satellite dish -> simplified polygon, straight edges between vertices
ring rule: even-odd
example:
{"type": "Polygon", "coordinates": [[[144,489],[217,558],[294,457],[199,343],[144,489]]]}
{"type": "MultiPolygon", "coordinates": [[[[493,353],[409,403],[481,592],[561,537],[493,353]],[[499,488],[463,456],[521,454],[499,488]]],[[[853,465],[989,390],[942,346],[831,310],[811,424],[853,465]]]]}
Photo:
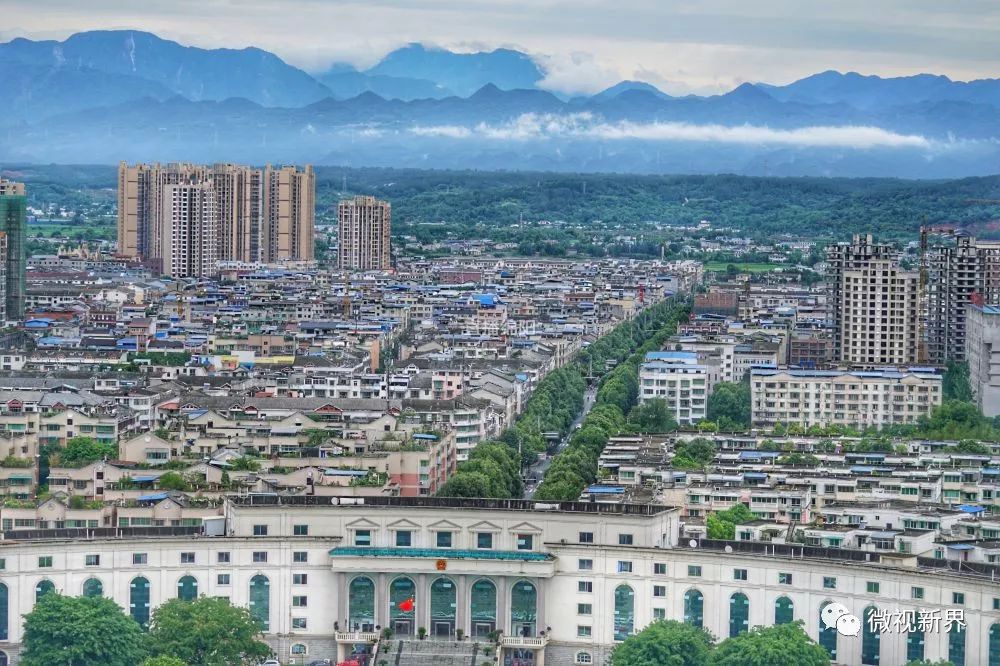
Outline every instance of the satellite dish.
{"type": "Polygon", "coordinates": [[[732,553],[733,551],[733,549],[731,545],[726,545],[724,550],[725,550],[726,553],[732,553]]]}
{"type": "Polygon", "coordinates": [[[689,542],[689,546],[692,548],[696,548],[698,545],[698,541],[695,539],[691,539],[689,542]]]}

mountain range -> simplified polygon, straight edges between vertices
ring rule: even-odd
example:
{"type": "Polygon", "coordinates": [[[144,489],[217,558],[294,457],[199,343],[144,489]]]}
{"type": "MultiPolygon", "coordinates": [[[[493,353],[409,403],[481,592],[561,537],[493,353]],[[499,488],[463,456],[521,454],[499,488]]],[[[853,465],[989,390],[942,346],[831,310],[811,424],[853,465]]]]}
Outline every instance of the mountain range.
{"type": "Polygon", "coordinates": [[[172,160],[276,162],[386,166],[648,172],[728,172],[749,174],[944,177],[995,173],[1000,165],[1000,79],[960,82],[932,74],[892,78],[826,71],[783,86],[745,83],[725,94],[710,96],[671,96],[645,81],[624,81],[595,95],[569,98],[544,90],[545,68],[525,53],[504,48],[482,53],[457,53],[413,43],[396,50],[365,71],[341,63],[310,74],[261,49],[204,49],[186,46],[140,31],[95,31],[76,34],[63,41],[36,41],[20,38],[0,44],[0,161],[97,162],[172,160]]]}

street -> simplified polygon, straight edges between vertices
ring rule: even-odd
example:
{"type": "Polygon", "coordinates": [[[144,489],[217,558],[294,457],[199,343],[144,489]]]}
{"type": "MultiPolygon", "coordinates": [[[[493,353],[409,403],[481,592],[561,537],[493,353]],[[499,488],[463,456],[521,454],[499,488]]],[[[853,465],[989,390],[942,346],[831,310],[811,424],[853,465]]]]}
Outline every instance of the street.
{"type": "Polygon", "coordinates": [[[554,454],[541,458],[524,471],[525,482],[524,487],[524,499],[532,499],[539,483],[543,478],[554,456],[560,452],[567,446],[569,439],[593,407],[596,396],[596,387],[586,389],[583,408],[571,425],[567,435],[561,439],[554,454]]]}

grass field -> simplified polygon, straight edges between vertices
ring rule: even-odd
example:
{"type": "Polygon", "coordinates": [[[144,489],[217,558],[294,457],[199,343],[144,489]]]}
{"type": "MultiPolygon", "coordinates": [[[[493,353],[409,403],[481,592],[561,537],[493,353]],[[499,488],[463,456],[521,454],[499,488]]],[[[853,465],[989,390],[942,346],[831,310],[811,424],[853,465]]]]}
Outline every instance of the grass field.
{"type": "Polygon", "coordinates": [[[705,271],[725,271],[730,263],[734,266],[741,272],[758,273],[771,271],[782,267],[778,264],[766,263],[709,262],[705,264],[705,271]]]}

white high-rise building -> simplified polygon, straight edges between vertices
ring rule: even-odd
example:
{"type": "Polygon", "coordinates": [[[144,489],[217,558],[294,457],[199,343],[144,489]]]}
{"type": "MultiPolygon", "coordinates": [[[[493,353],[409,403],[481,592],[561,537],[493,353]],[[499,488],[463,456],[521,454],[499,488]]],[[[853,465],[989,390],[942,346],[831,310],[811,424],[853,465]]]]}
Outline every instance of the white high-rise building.
{"type": "Polygon", "coordinates": [[[218,207],[215,192],[211,183],[167,185],[163,191],[163,204],[164,222],[162,226],[163,273],[171,277],[204,277],[216,275],[219,256],[218,207]]]}

